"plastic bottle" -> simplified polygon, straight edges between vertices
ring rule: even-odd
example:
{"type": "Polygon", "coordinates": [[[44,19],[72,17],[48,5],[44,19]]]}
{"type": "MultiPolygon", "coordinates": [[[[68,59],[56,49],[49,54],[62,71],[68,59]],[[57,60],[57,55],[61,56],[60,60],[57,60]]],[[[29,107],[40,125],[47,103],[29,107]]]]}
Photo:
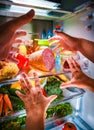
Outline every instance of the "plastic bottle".
{"type": "MultiPolygon", "coordinates": [[[[55,64],[55,71],[58,73],[62,72],[61,71],[61,58],[60,54],[56,51],[55,64]]],[[[61,27],[62,26],[58,25],[54,28],[58,31],[61,31],[61,27]]]]}
{"type": "Polygon", "coordinates": [[[61,71],[61,58],[59,54],[56,54],[55,63],[55,71],[58,73],[62,72],[61,71]]]}
{"type": "Polygon", "coordinates": [[[47,39],[46,31],[44,29],[42,32],[42,37],[41,35],[42,39],[47,39]]]}
{"type": "Polygon", "coordinates": [[[48,30],[47,35],[47,39],[51,38],[53,36],[52,31],[53,30],[48,30]]]}
{"type": "Polygon", "coordinates": [[[60,25],[56,25],[55,27],[55,31],[56,30],[61,32],[61,26],[60,25]]]}

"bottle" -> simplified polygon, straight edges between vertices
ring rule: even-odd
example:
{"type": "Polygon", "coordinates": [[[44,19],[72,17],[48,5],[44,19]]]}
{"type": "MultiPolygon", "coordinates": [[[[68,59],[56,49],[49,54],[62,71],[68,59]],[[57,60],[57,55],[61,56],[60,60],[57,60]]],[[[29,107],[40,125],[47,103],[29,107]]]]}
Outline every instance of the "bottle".
{"type": "Polygon", "coordinates": [[[29,64],[29,59],[26,55],[18,53],[13,52],[9,52],[11,53],[8,55],[10,55],[10,59],[15,62],[16,62],[19,69],[25,69],[29,64]]]}
{"type": "Polygon", "coordinates": [[[47,35],[47,39],[51,38],[53,36],[52,31],[53,30],[48,30],[47,35]]]}
{"type": "Polygon", "coordinates": [[[16,54],[15,54],[14,58],[18,60],[18,63],[17,64],[20,69],[22,69],[26,68],[29,64],[29,58],[27,57],[23,54],[18,53],[16,54]]]}
{"type": "Polygon", "coordinates": [[[47,39],[46,31],[44,29],[42,32],[42,37],[41,35],[42,39],[47,39]]]}
{"type": "MultiPolygon", "coordinates": [[[[55,64],[55,71],[58,73],[62,72],[61,71],[61,57],[59,53],[59,52],[56,51],[55,64]]],[[[61,31],[61,27],[62,26],[58,25],[54,28],[58,31],[61,31]]]]}
{"type": "Polygon", "coordinates": [[[55,27],[55,31],[56,30],[61,32],[62,30],[61,31],[61,26],[60,25],[56,25],[55,27]]]}
{"type": "Polygon", "coordinates": [[[55,61],[55,71],[58,73],[62,72],[61,71],[61,58],[59,54],[56,54],[55,61]]]}

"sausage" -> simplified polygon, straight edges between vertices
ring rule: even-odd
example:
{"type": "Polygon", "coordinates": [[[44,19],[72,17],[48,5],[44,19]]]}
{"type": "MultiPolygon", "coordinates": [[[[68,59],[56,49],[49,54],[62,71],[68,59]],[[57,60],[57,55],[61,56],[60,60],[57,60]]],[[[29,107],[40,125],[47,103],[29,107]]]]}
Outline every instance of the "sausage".
{"type": "Polygon", "coordinates": [[[55,61],[54,54],[50,48],[45,48],[41,50],[39,50],[31,54],[29,58],[30,58],[30,65],[35,69],[36,69],[47,72],[51,71],[54,67],[55,65],[55,61]]]}

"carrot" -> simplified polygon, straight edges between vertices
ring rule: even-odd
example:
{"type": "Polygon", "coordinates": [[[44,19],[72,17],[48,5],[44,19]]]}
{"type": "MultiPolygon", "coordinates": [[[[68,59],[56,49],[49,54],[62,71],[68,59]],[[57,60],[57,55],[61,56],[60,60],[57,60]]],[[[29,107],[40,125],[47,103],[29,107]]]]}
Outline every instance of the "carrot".
{"type": "Polygon", "coordinates": [[[4,94],[4,100],[7,105],[11,111],[12,110],[13,110],[12,104],[8,95],[9,94],[4,94]]]}
{"type": "Polygon", "coordinates": [[[0,103],[3,97],[3,94],[0,94],[0,103]]]}
{"type": "Polygon", "coordinates": [[[4,112],[6,117],[8,114],[8,108],[9,110],[8,106],[4,100],[4,112]]]}
{"type": "Polygon", "coordinates": [[[2,100],[0,102],[0,116],[1,116],[3,108],[3,97],[2,100]]]}

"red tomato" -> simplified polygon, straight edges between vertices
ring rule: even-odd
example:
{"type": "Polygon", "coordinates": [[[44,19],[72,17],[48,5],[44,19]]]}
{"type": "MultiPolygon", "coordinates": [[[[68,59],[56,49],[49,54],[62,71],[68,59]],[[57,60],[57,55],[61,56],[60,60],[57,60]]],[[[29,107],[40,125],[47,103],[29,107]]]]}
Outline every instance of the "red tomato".
{"type": "Polygon", "coordinates": [[[47,96],[46,92],[42,87],[41,89],[44,96],[47,96]]]}
{"type": "Polygon", "coordinates": [[[68,122],[63,125],[62,130],[77,130],[76,126],[72,123],[70,122],[68,122]]]}

